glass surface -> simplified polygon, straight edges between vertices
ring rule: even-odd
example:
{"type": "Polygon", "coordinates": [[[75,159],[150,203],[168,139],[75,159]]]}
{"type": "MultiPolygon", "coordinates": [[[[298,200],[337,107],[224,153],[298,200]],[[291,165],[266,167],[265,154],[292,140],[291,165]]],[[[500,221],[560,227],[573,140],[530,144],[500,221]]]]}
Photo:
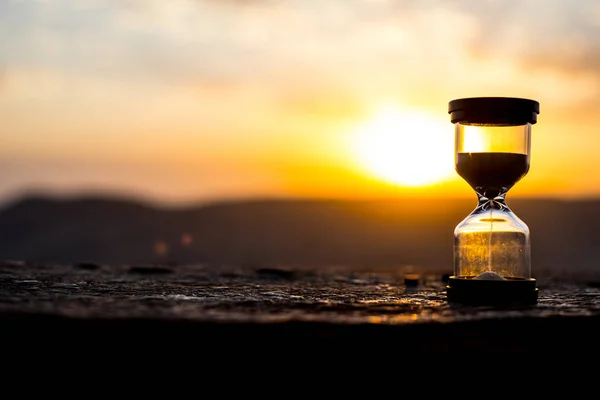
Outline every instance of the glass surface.
{"type": "Polygon", "coordinates": [[[506,203],[506,196],[509,190],[528,173],[530,164],[530,146],[531,124],[514,125],[463,124],[455,122],[455,167],[457,172],[471,187],[476,193],[478,202],[474,211],[470,214],[454,229],[454,276],[458,278],[486,280],[531,279],[530,257],[530,235],[528,226],[512,212],[506,203]]]}

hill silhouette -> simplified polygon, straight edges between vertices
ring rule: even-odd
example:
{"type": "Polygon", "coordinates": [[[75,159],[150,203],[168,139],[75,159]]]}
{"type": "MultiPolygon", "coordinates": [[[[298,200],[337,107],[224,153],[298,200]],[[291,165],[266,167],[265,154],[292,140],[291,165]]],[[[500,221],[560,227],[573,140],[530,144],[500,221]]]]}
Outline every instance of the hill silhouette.
{"type": "MultiPolygon", "coordinates": [[[[364,270],[392,270],[409,266],[427,271],[452,272],[453,229],[475,206],[474,199],[454,200],[450,199],[332,200],[262,200],[218,203],[181,208],[162,208],[128,200],[104,198],[59,199],[32,197],[9,204],[0,211],[0,259],[44,263],[68,263],[91,262],[106,264],[175,263],[193,264],[198,263],[260,267],[322,268],[333,267],[364,270]]],[[[589,276],[597,273],[600,257],[594,221],[600,220],[600,200],[564,201],[548,199],[509,199],[508,204],[531,229],[533,275],[589,276]]]]}

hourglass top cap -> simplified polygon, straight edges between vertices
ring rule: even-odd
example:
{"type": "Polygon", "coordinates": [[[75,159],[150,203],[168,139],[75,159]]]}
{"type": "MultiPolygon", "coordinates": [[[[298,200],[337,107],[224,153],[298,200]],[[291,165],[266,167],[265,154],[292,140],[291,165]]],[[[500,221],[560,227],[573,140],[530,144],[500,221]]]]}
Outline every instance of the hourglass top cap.
{"type": "Polygon", "coordinates": [[[523,98],[501,97],[473,97],[471,98],[463,98],[450,101],[448,111],[451,117],[451,123],[461,123],[511,125],[523,125],[527,123],[534,124],[537,122],[537,116],[541,110],[537,101],[523,98]]]}

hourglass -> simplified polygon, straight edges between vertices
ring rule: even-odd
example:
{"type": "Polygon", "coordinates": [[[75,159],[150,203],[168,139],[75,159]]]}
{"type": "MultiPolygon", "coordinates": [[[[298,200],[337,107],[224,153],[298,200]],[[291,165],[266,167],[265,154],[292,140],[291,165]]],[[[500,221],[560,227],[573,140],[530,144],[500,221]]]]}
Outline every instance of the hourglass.
{"type": "Polygon", "coordinates": [[[449,104],[449,111],[455,132],[455,170],[464,179],[476,193],[478,200],[477,207],[454,229],[454,275],[449,278],[447,288],[448,302],[475,304],[537,304],[538,292],[535,279],[531,278],[530,243],[530,232],[528,226],[511,211],[505,200],[508,191],[528,173],[530,165],[530,142],[532,125],[536,123],[539,112],[539,102],[530,99],[499,97],[480,97],[451,100],[449,104]]]}

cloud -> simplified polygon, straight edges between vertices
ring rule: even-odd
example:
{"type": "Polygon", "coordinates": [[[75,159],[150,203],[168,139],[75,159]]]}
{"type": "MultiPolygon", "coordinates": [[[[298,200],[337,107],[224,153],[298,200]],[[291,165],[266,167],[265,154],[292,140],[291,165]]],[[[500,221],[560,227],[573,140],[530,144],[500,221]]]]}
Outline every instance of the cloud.
{"type": "Polygon", "coordinates": [[[58,0],[50,3],[4,2],[0,5],[0,36],[12,38],[0,49],[0,59],[7,70],[47,70],[69,78],[113,81],[113,85],[160,84],[186,87],[209,86],[215,82],[241,94],[247,86],[258,87],[292,107],[326,111],[325,103],[340,101],[327,90],[367,101],[378,96],[410,97],[418,101],[432,96],[447,97],[451,93],[480,91],[513,93],[526,91],[558,101],[582,103],[597,100],[596,86],[600,72],[600,7],[590,0],[580,0],[575,6],[568,0],[547,2],[527,0],[511,7],[500,1],[455,0],[451,1],[407,1],[325,0],[317,2],[297,0],[233,1],[198,0],[146,1],[97,1],[77,2],[58,0]],[[552,91],[558,87],[565,91],[561,96],[552,91]]]}
{"type": "Polygon", "coordinates": [[[541,65],[567,69],[589,71],[598,69],[600,58],[600,5],[593,1],[583,0],[576,3],[565,1],[544,2],[532,0],[519,2],[519,7],[508,7],[503,3],[495,1],[478,2],[474,9],[470,9],[474,2],[466,1],[459,1],[462,11],[476,16],[485,26],[482,34],[474,38],[471,49],[475,54],[486,57],[503,56],[513,58],[529,65],[541,65]]]}

